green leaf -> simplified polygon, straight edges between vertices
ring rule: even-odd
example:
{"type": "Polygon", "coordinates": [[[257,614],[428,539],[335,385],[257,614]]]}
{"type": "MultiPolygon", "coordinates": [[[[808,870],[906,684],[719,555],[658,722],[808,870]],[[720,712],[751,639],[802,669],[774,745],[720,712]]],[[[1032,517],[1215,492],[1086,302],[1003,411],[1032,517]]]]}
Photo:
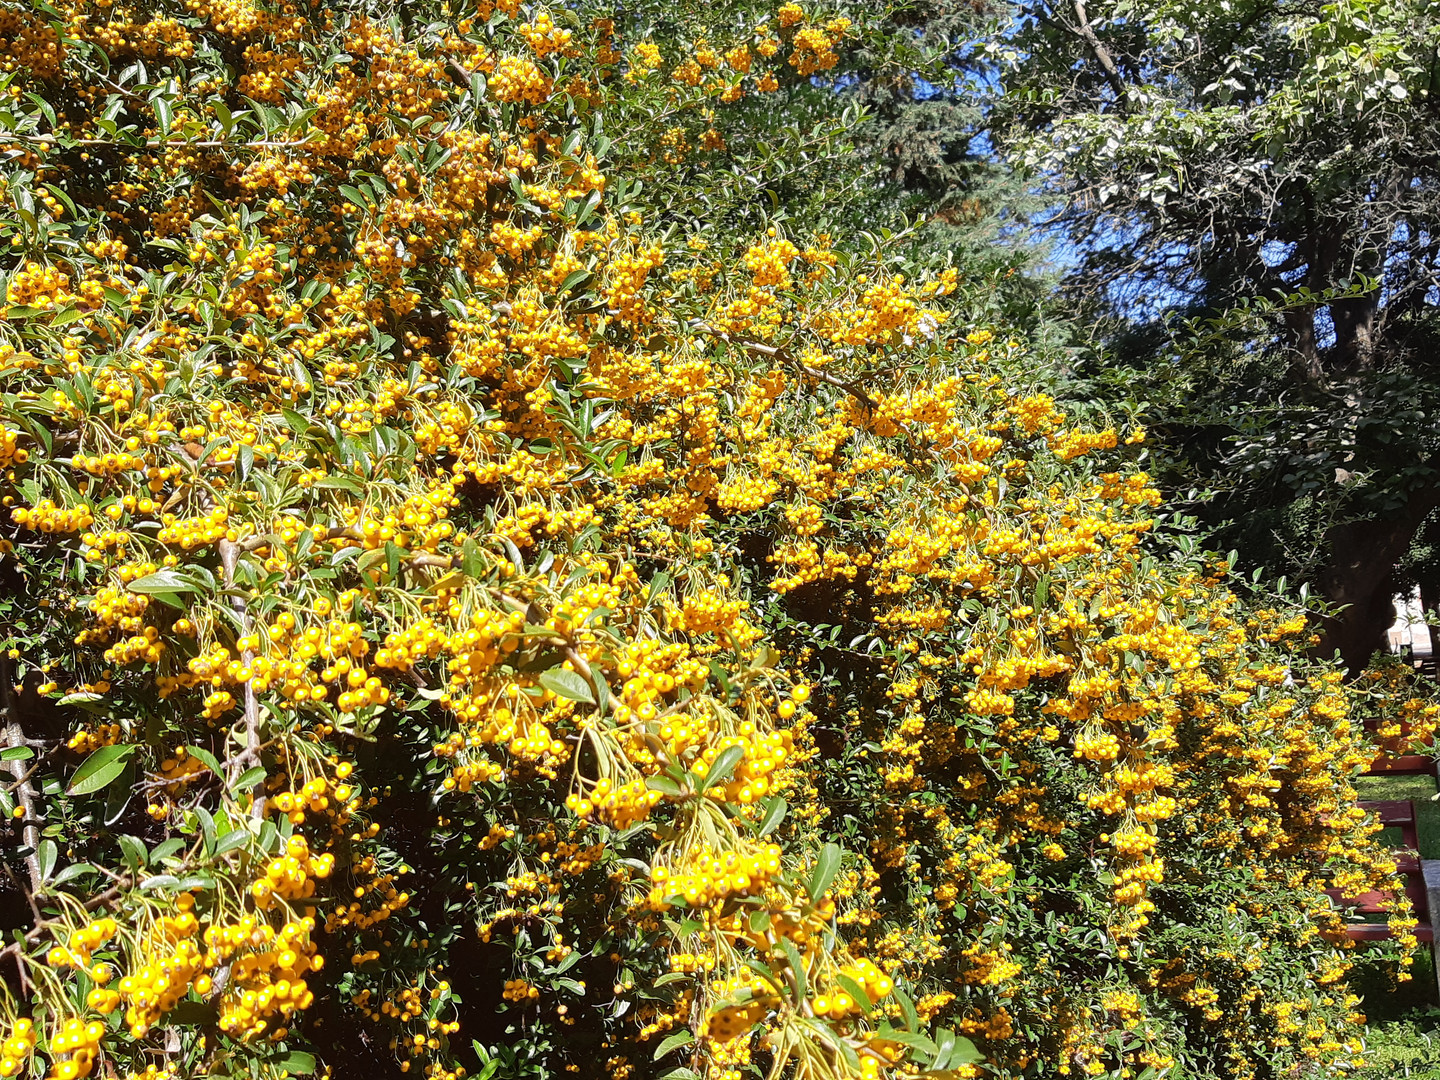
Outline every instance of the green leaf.
{"type": "Polygon", "coordinates": [[[132,875],[147,862],[147,850],[143,842],[139,838],[126,834],[121,834],[117,838],[124,859],[132,875]]]}
{"type": "Polygon", "coordinates": [[[215,847],[213,854],[219,856],[244,846],[252,835],[245,828],[236,828],[220,837],[215,847]]]}
{"type": "Polygon", "coordinates": [[[74,775],[67,791],[68,795],[86,795],[102,790],[121,775],[126,763],[139,747],[133,744],[118,744],[99,748],[89,755],[74,775]]]}
{"type": "Polygon", "coordinates": [[[795,987],[797,996],[796,1005],[808,998],[808,981],[803,962],[792,940],[788,936],[780,935],[780,941],[790,967],[795,976],[795,987]]]}
{"type": "Polygon", "coordinates": [[[45,839],[39,845],[37,853],[41,880],[48,881],[53,872],[59,856],[58,846],[53,839],[45,839]]]}
{"type": "Polygon", "coordinates": [[[25,760],[34,757],[34,751],[30,747],[23,746],[19,747],[10,747],[0,752],[0,761],[25,760]]]}
{"type": "Polygon", "coordinates": [[[758,834],[761,837],[767,836],[777,828],[783,820],[788,809],[787,801],[779,796],[773,796],[769,799],[765,813],[759,825],[758,834]]]}
{"type": "Polygon", "coordinates": [[[732,745],[721,751],[712,764],[706,774],[700,790],[704,791],[715,785],[723,783],[729,778],[736,766],[744,757],[744,747],[739,745],[732,745]]]}
{"type": "Polygon", "coordinates": [[[682,793],[682,789],[676,781],[666,776],[650,776],[646,782],[647,788],[658,791],[666,795],[678,797],[682,793]]]}
{"type": "Polygon", "coordinates": [[[331,475],[316,480],[311,486],[316,489],[342,490],[357,495],[363,494],[363,489],[359,482],[349,477],[331,475]]]}
{"type": "Polygon", "coordinates": [[[153,866],[184,849],[186,841],[181,837],[172,837],[156,845],[149,855],[149,863],[153,866]]]}
{"type": "Polygon", "coordinates": [[[694,1040],[693,1034],[687,1030],[681,1030],[669,1036],[661,1042],[654,1052],[652,1060],[657,1061],[675,1049],[691,1044],[694,1040]]]}
{"type": "Polygon", "coordinates": [[[937,1051],[936,1044],[925,1036],[912,1031],[896,1029],[887,1024],[882,1024],[875,1034],[881,1039],[899,1043],[920,1051],[928,1056],[933,1056],[937,1051]]]}
{"type": "MultiPolygon", "coordinates": [[[[910,997],[898,986],[894,986],[892,993],[900,1007],[908,1029],[912,1032],[917,1032],[919,1027],[918,1014],[914,1004],[910,997]]],[[[933,1043],[929,1043],[931,1047],[933,1051],[933,1043]]]]}
{"type": "Polygon", "coordinates": [[[95,874],[99,872],[92,863],[74,863],[62,869],[54,878],[54,885],[58,887],[87,874],[95,874]]]}
{"type": "Polygon", "coordinates": [[[104,699],[102,694],[93,692],[81,691],[65,695],[56,702],[57,705],[76,705],[82,707],[104,699]]]}
{"type": "Polygon", "coordinates": [[[813,901],[818,903],[832,882],[842,863],[842,849],[834,842],[825,844],[820,853],[807,885],[807,891],[813,901]]]}
{"type": "Polygon", "coordinates": [[[954,1068],[962,1065],[979,1063],[985,1060],[985,1056],[974,1044],[971,1040],[963,1036],[956,1036],[954,1045],[949,1056],[949,1067],[954,1068]]]}
{"type": "Polygon", "coordinates": [[[266,771],[263,767],[255,766],[243,772],[231,787],[232,792],[238,792],[246,790],[252,787],[257,783],[265,779],[266,771]]]}
{"type": "Polygon", "coordinates": [[[207,856],[213,855],[216,847],[217,833],[215,822],[213,817],[207,809],[198,805],[193,809],[201,830],[204,846],[204,851],[207,856]]]}
{"type": "Polygon", "coordinates": [[[163,569],[135,580],[127,585],[130,591],[143,595],[148,595],[174,608],[184,610],[185,604],[181,597],[187,593],[196,593],[201,590],[196,583],[171,569],[163,569]]]}
{"type": "Polygon", "coordinates": [[[186,752],[207,767],[217,777],[223,776],[223,771],[218,761],[212,753],[202,748],[194,746],[187,746],[186,752]]]}
{"type": "Polygon", "coordinates": [[[557,666],[541,674],[539,680],[541,685],[559,697],[574,701],[594,704],[594,698],[592,689],[583,677],[577,673],[557,666]]]}
{"type": "Polygon", "coordinates": [[[934,1070],[939,1071],[947,1068],[951,1053],[956,1045],[956,1034],[948,1028],[942,1028],[937,1034],[936,1043],[937,1051],[929,1067],[934,1070]]]}
{"type": "Polygon", "coordinates": [[[868,995],[856,980],[849,976],[843,974],[839,974],[836,981],[851,997],[866,1016],[871,1012],[873,1005],[868,995]]]}
{"type": "Polygon", "coordinates": [[[591,271],[584,269],[580,269],[571,272],[560,285],[558,292],[562,295],[579,286],[592,276],[591,271]]]}
{"type": "Polygon", "coordinates": [[[316,1067],[316,1059],[312,1054],[298,1051],[293,1051],[275,1060],[271,1063],[275,1068],[285,1070],[292,1074],[309,1074],[314,1072],[316,1067]]]}

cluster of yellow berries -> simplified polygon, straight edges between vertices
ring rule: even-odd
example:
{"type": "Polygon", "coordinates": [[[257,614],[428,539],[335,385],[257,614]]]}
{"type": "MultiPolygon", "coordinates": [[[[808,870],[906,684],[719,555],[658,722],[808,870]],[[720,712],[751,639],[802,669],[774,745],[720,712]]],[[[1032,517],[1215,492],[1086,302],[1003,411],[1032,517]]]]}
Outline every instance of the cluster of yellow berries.
{"type": "Polygon", "coordinates": [[[317,881],[330,877],[336,859],[333,854],[327,853],[312,857],[308,843],[302,835],[294,834],[286,843],[286,854],[282,857],[274,859],[267,866],[264,877],[257,880],[251,885],[250,892],[260,910],[267,910],[278,896],[285,901],[308,900],[315,895],[317,881]]]}
{"type": "Polygon", "coordinates": [[[76,294],[70,292],[70,278],[57,266],[46,266],[30,261],[10,275],[6,290],[6,298],[9,304],[30,306],[48,310],[62,306],[77,299],[76,294]]]}
{"type": "Polygon", "coordinates": [[[105,1024],[73,1017],[64,1021],[50,1038],[49,1047],[52,1057],[49,1080],[75,1080],[91,1075],[99,1051],[100,1043],[105,1033],[105,1024]]]}
{"type": "Polygon", "coordinates": [[[296,790],[281,791],[268,800],[268,806],[286,815],[293,825],[305,823],[307,811],[314,814],[336,814],[339,825],[348,821],[355,796],[353,785],[345,782],[352,768],[348,762],[341,762],[336,769],[337,783],[333,784],[323,775],[313,777],[296,790]]]}
{"type": "MultiPolygon", "coordinates": [[[[839,969],[839,974],[849,979],[862,990],[871,1003],[878,1003],[895,989],[893,979],[867,958],[861,958],[839,969]]],[[[862,1004],[854,999],[848,990],[838,987],[832,987],[828,994],[817,994],[811,1001],[812,1009],[817,1016],[828,1016],[836,1020],[841,1020],[864,1011],[862,1004]]]]}
{"type": "Polygon", "coordinates": [[[267,1033],[276,1038],[282,1027],[270,1028],[271,1019],[278,1013],[282,1018],[309,1007],[315,997],[304,977],[323,968],[324,962],[311,938],[315,920],[307,917],[285,923],[278,932],[270,924],[248,914],[229,926],[213,926],[206,931],[207,957],[216,967],[228,960],[231,964],[230,987],[223,998],[219,1025],[222,1030],[246,1041],[267,1033]]]}
{"type": "Polygon", "coordinates": [[[651,811],[664,797],[660,791],[648,788],[644,779],[637,779],[623,785],[613,786],[608,778],[602,777],[582,795],[571,793],[566,800],[566,806],[580,818],[587,818],[593,813],[616,829],[623,830],[648,817],[651,811]]]}
{"type": "Polygon", "coordinates": [[[90,507],[82,505],[66,508],[58,507],[51,499],[43,499],[32,508],[17,507],[11,511],[11,520],[18,525],[45,533],[62,533],[81,532],[93,525],[94,517],[90,507]]]}
{"type": "Polygon", "coordinates": [[[200,975],[206,966],[206,957],[189,937],[194,934],[196,927],[192,925],[187,935],[169,948],[156,952],[132,974],[122,977],[116,988],[120,998],[129,1000],[125,1016],[131,1035],[140,1039],[191,990],[192,983],[201,994],[208,988],[208,976],[200,975]]]}
{"type": "Polygon", "coordinates": [[[708,796],[733,804],[748,805],[768,794],[771,788],[771,777],[785,762],[793,749],[793,734],[788,730],[759,733],[753,722],[745,721],[737,735],[723,737],[710,744],[691,768],[702,777],[707,776],[719,756],[732,747],[742,750],[743,755],[725,780],[707,789],[708,796]]]}
{"type": "Polygon", "coordinates": [[[652,884],[647,902],[654,910],[663,911],[672,906],[672,897],[693,908],[703,908],[732,897],[761,894],[780,874],[782,849],[771,843],[753,851],[716,853],[706,848],[699,849],[686,869],[676,872],[663,865],[653,866],[650,875],[652,884]]]}
{"type": "Polygon", "coordinates": [[[115,475],[130,470],[143,471],[147,465],[145,458],[136,454],[111,452],[100,455],[75,455],[72,459],[72,468],[98,477],[115,475]]]}
{"type": "Polygon", "coordinates": [[[1075,757],[1100,762],[1116,761],[1120,750],[1119,740],[1111,732],[1098,730],[1088,730],[1077,733],[1074,743],[1075,757]]]}
{"type": "Polygon", "coordinates": [[[234,540],[238,538],[229,524],[229,511],[223,507],[217,507],[205,515],[190,519],[182,519],[170,514],[164,515],[162,527],[156,535],[157,542],[169,546],[175,546],[186,552],[213,545],[223,539],[234,540]]]}
{"type": "Polygon", "coordinates": [[[539,999],[539,989],[524,979],[505,980],[502,995],[504,1000],[518,1003],[539,999]]]}
{"type": "Polygon", "coordinates": [[[53,967],[65,967],[86,968],[90,966],[92,954],[112,939],[118,932],[118,925],[113,918],[106,917],[94,921],[70,933],[66,945],[53,947],[47,954],[47,963],[53,967]]]}
{"type": "Polygon", "coordinates": [[[83,753],[89,753],[103,746],[114,745],[124,737],[124,729],[118,724],[99,724],[94,730],[82,730],[75,732],[67,742],[67,748],[83,753]]]}
{"type": "Polygon", "coordinates": [[[23,464],[29,459],[28,451],[18,445],[19,433],[0,424],[0,468],[6,468],[16,464],[23,464]]]}
{"type": "Polygon", "coordinates": [[[18,1018],[11,1032],[0,1045],[0,1077],[11,1077],[22,1071],[33,1053],[37,1040],[33,1022],[27,1018],[18,1018]]]}

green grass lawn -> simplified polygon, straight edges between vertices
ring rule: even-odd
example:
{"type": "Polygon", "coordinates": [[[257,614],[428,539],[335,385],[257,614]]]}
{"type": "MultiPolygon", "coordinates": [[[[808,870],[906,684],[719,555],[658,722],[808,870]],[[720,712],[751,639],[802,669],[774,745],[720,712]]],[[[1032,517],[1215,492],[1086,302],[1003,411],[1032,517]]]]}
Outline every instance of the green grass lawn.
{"type": "MultiPolygon", "coordinates": [[[[1360,799],[1368,801],[1412,800],[1415,805],[1419,850],[1423,859],[1440,859],[1440,802],[1431,801],[1436,792],[1436,780],[1431,776],[1395,776],[1371,776],[1359,778],[1355,783],[1360,799]]],[[[1397,845],[1400,841],[1399,829],[1387,829],[1383,835],[1397,845]]]]}

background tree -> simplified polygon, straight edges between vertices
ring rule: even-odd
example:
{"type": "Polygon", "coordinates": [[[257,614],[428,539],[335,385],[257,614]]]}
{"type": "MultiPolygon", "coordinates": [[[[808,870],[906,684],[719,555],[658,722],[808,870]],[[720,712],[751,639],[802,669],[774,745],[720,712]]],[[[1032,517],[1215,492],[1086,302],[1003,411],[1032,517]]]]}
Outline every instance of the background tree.
{"type": "Polygon", "coordinates": [[[1150,400],[1164,445],[1173,450],[1165,482],[1213,492],[1193,505],[1220,543],[1239,548],[1245,561],[1309,580],[1347,610],[1329,623],[1324,649],[1338,648],[1354,671],[1384,642],[1397,563],[1440,496],[1430,447],[1436,414],[1436,239],[1435,4],[1343,0],[1321,6],[1268,2],[1231,4],[1224,14],[1170,3],[1038,3],[1019,6],[1016,31],[991,50],[1004,61],[1004,92],[995,102],[995,124],[1013,161],[1050,186],[1060,208],[1055,219],[1076,262],[1066,284],[1078,311],[1091,313],[1113,350],[1090,373],[1150,400]],[[1178,324],[1169,312],[1201,322],[1178,324]]]}

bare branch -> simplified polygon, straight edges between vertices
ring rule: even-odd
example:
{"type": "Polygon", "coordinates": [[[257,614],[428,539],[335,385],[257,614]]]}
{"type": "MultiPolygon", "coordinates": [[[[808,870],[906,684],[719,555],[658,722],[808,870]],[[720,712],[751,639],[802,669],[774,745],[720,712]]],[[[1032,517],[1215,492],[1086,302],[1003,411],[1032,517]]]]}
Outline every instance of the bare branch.
{"type": "MultiPolygon", "coordinates": [[[[43,879],[38,857],[41,818],[37,806],[37,796],[30,779],[31,770],[27,770],[22,759],[13,759],[6,764],[15,780],[16,795],[24,813],[22,835],[22,841],[29,850],[25,858],[30,885],[29,898],[33,906],[34,898],[43,894],[43,879]]],[[[28,746],[22,728],[14,688],[14,670],[8,652],[0,651],[0,707],[4,711],[7,747],[13,748],[28,746]]]]}

